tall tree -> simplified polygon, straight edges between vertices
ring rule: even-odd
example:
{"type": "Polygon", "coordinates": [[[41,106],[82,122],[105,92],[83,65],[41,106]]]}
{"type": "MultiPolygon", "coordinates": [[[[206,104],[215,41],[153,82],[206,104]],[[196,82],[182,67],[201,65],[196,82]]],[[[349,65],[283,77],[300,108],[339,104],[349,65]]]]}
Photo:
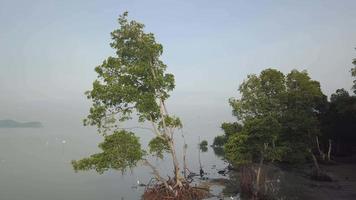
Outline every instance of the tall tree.
{"type": "Polygon", "coordinates": [[[267,69],[262,71],[260,75],[249,75],[247,79],[240,85],[239,90],[242,98],[238,99],[231,98],[229,101],[233,109],[233,114],[243,125],[241,133],[236,134],[235,140],[241,137],[255,138],[250,142],[254,142],[258,148],[253,148],[256,150],[253,154],[257,153],[257,157],[263,155],[267,155],[267,153],[260,153],[268,150],[273,151],[277,149],[276,143],[279,135],[280,125],[279,120],[282,115],[283,104],[282,105],[285,94],[285,79],[283,73],[273,69],[267,69]],[[254,123],[254,126],[250,125],[254,123]]]}
{"type": "MultiPolygon", "coordinates": [[[[240,85],[239,90],[241,94],[241,98],[237,99],[230,99],[230,104],[233,108],[233,113],[243,125],[242,131],[234,136],[226,145],[227,157],[234,161],[236,156],[242,156],[242,154],[236,155],[234,153],[236,149],[233,148],[237,141],[244,142],[249,148],[247,156],[250,161],[254,161],[256,157],[262,157],[259,155],[271,155],[270,159],[281,159],[293,162],[304,161],[305,157],[309,155],[313,147],[313,142],[319,133],[318,115],[321,111],[322,106],[326,101],[326,97],[321,91],[319,82],[312,80],[309,76],[306,71],[302,71],[292,70],[286,77],[279,71],[272,69],[267,69],[262,71],[260,75],[249,75],[247,79],[240,85]],[[260,152],[270,151],[270,154],[260,152]],[[254,146],[259,148],[250,148],[254,146]]],[[[243,148],[243,144],[237,148],[243,148]]]]}
{"type": "MultiPolygon", "coordinates": [[[[237,99],[231,98],[229,102],[233,109],[233,113],[243,125],[242,130],[236,133],[231,133],[230,129],[225,128],[225,133],[230,136],[224,147],[227,158],[231,163],[242,166],[242,170],[251,163],[258,163],[255,185],[255,194],[260,192],[261,179],[260,181],[262,166],[265,160],[269,161],[280,160],[284,151],[283,143],[277,142],[280,135],[281,127],[279,120],[282,115],[283,104],[283,98],[285,94],[285,79],[282,73],[273,69],[265,69],[259,76],[255,75],[249,75],[247,79],[240,85],[239,90],[241,94],[241,98],[237,99]]],[[[241,180],[246,180],[243,176],[241,180]]],[[[243,189],[245,187],[241,185],[243,189]]]]}
{"type": "Polygon", "coordinates": [[[97,127],[99,132],[104,135],[105,141],[99,145],[103,152],[78,161],[72,161],[75,170],[82,170],[95,169],[100,172],[102,172],[111,168],[122,170],[135,166],[138,162],[143,160],[145,164],[151,167],[158,180],[163,182],[168,187],[167,182],[159,173],[156,169],[146,158],[147,152],[142,149],[136,133],[128,132],[126,128],[121,126],[123,122],[133,119],[132,116],[137,115],[139,123],[148,122],[152,125],[152,131],[155,135],[149,144],[149,152],[162,158],[163,152],[167,152],[171,155],[173,163],[174,180],[175,188],[180,188],[184,179],[180,174],[180,169],[174,142],[174,130],[183,127],[178,117],[173,116],[168,113],[165,102],[169,96],[169,92],[173,90],[175,86],[174,81],[174,75],[165,72],[167,67],[160,59],[163,49],[162,45],[157,43],[153,34],[144,32],[144,25],[138,22],[127,20],[127,11],[117,19],[120,27],[111,33],[112,41],[110,45],[116,51],[116,55],[112,57],[108,57],[103,63],[95,68],[98,78],[94,81],[92,90],[86,92],[87,96],[93,103],[88,116],[84,121],[84,125],[92,125],[97,127]]]}
{"type": "Polygon", "coordinates": [[[324,142],[326,142],[330,139],[333,141],[334,151],[333,150],[334,155],[352,155],[352,148],[356,143],[356,133],[355,135],[356,125],[355,123],[356,119],[356,96],[350,96],[346,90],[342,89],[338,89],[335,93],[331,95],[330,102],[327,111],[322,115],[321,120],[321,126],[324,139],[324,142]]]}
{"type": "Polygon", "coordinates": [[[280,122],[283,124],[283,128],[281,137],[281,141],[285,142],[289,148],[289,151],[285,159],[294,162],[303,162],[306,156],[310,155],[311,150],[313,149],[316,138],[320,133],[318,119],[318,115],[323,104],[326,104],[326,97],[322,92],[320,88],[320,83],[311,79],[306,71],[302,71],[292,70],[286,77],[286,86],[287,92],[283,115],[280,122]]]}
{"type": "MultiPolygon", "coordinates": [[[[283,161],[297,162],[304,161],[307,156],[313,156],[318,173],[319,167],[312,150],[315,137],[319,135],[318,115],[326,102],[326,98],[321,91],[319,82],[312,80],[309,76],[306,71],[301,71],[293,70],[285,76],[283,73],[273,69],[267,69],[262,71],[259,75],[249,75],[245,81],[240,85],[239,90],[241,97],[237,99],[231,98],[229,102],[233,109],[233,114],[242,125],[242,130],[235,133],[230,133],[231,128],[225,130],[226,135],[230,135],[224,147],[227,159],[232,163],[242,166],[242,170],[245,170],[244,174],[249,174],[251,170],[246,170],[250,164],[258,163],[255,185],[255,195],[264,190],[259,190],[260,186],[264,186],[260,179],[263,162],[276,160],[283,161]]],[[[246,177],[242,176],[240,184],[250,194],[252,188],[245,185],[251,185],[251,178],[247,175],[246,177]]]]}
{"type": "Polygon", "coordinates": [[[282,107],[281,105],[283,96],[285,91],[285,82],[284,75],[280,72],[276,70],[272,69],[266,69],[261,72],[260,76],[254,75],[249,75],[247,79],[239,86],[239,91],[242,95],[240,99],[236,99],[232,98],[228,101],[233,108],[233,115],[237,117],[242,123],[246,120],[265,115],[280,116],[282,107]]]}

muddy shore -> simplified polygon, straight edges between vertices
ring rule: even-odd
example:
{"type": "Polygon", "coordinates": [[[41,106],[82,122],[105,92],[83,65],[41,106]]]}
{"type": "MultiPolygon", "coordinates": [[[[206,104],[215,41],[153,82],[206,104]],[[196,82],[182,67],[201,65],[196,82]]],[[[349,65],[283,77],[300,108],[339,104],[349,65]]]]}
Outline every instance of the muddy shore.
{"type": "MultiPolygon", "coordinates": [[[[266,173],[268,173],[271,178],[270,182],[274,184],[276,199],[307,200],[352,200],[356,199],[356,163],[345,163],[339,162],[332,165],[321,165],[321,168],[332,178],[332,182],[327,182],[315,181],[310,179],[311,165],[295,166],[277,165],[270,165],[266,167],[266,173]]],[[[239,197],[239,184],[238,182],[239,172],[235,171],[230,171],[225,178],[212,179],[207,182],[215,196],[209,199],[243,199],[239,197]]]]}

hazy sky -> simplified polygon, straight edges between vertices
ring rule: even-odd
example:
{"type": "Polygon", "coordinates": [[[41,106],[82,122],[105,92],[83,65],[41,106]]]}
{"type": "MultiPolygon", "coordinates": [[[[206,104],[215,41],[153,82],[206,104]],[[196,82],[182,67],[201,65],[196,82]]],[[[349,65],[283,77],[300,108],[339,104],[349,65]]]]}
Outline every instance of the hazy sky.
{"type": "Polygon", "coordinates": [[[88,109],[88,104],[83,93],[90,88],[95,76],[93,68],[113,53],[109,46],[111,31],[117,27],[117,17],[124,11],[129,11],[129,17],[145,24],[146,30],[154,33],[157,40],[164,45],[163,59],[168,66],[168,71],[175,74],[177,86],[169,105],[171,110],[184,116],[186,120],[198,120],[202,126],[209,124],[217,130],[221,121],[231,119],[230,109],[227,103],[229,97],[238,95],[237,88],[247,74],[256,73],[267,67],[273,67],[285,72],[295,69],[307,69],[313,79],[320,81],[324,92],[329,95],[339,88],[351,89],[352,81],[349,71],[352,66],[351,61],[356,55],[356,0],[330,1],[325,0],[267,1],[213,1],[203,0],[199,1],[187,0],[136,1],[46,0],[0,0],[0,118],[12,118],[22,120],[37,120],[49,122],[64,122],[79,123],[88,109]]]}

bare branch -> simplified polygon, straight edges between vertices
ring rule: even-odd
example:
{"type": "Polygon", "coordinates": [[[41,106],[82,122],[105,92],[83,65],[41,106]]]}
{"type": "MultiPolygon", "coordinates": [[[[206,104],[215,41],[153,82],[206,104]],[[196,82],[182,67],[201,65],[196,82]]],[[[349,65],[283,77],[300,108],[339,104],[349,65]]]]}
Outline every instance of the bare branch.
{"type": "Polygon", "coordinates": [[[156,176],[157,180],[158,180],[164,184],[166,188],[169,188],[167,181],[163,178],[161,176],[156,168],[156,167],[153,166],[147,159],[143,159],[144,163],[144,165],[148,166],[152,169],[152,173],[156,176]]]}

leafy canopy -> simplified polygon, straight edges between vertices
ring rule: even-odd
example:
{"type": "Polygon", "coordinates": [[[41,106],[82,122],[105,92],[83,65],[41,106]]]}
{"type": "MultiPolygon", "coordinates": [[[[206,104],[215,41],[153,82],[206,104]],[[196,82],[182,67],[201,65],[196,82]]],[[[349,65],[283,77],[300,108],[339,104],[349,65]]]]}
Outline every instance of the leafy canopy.
{"type": "Polygon", "coordinates": [[[123,121],[130,119],[133,112],[137,114],[141,123],[146,120],[155,121],[160,119],[159,106],[157,102],[157,98],[164,100],[169,97],[168,92],[174,90],[174,75],[165,72],[166,66],[159,58],[163,51],[162,45],[156,42],[153,34],[143,32],[144,25],[135,21],[127,21],[127,11],[118,19],[120,28],[111,32],[112,40],[111,47],[116,50],[116,56],[107,58],[103,63],[95,68],[98,75],[97,80],[94,81],[92,90],[86,93],[88,98],[92,100],[93,104],[90,109],[90,113],[85,121],[85,125],[96,125],[100,131],[104,132],[113,128],[112,124],[116,123],[116,120],[123,121]]]}
{"type": "Polygon", "coordinates": [[[208,146],[208,142],[205,140],[204,140],[200,142],[199,145],[199,149],[203,152],[207,152],[208,151],[208,147],[206,146],[208,146]]]}
{"type": "Polygon", "coordinates": [[[99,144],[99,147],[103,152],[92,155],[88,158],[85,158],[79,161],[72,161],[72,164],[75,170],[75,171],[82,170],[88,170],[93,169],[100,173],[102,173],[110,169],[114,169],[123,171],[127,168],[136,166],[137,162],[141,160],[145,153],[141,148],[141,144],[139,142],[139,138],[135,136],[132,132],[118,131],[111,135],[105,136],[105,141],[99,144]]]}
{"type": "Polygon", "coordinates": [[[163,158],[163,154],[169,152],[170,150],[169,146],[167,142],[167,140],[165,140],[160,137],[155,137],[150,141],[148,145],[149,145],[149,152],[154,155],[162,159],[163,158]]]}
{"type": "Polygon", "coordinates": [[[110,168],[122,170],[128,167],[132,167],[136,165],[138,161],[146,155],[134,133],[123,131],[126,127],[121,127],[122,122],[133,119],[133,115],[137,115],[139,122],[149,121],[153,124],[155,132],[157,136],[150,141],[149,146],[149,152],[161,158],[164,152],[172,152],[173,144],[172,139],[166,130],[176,128],[182,128],[181,121],[176,117],[162,114],[162,104],[169,96],[169,92],[173,90],[175,86],[173,75],[165,72],[167,67],[160,59],[163,49],[162,45],[156,42],[153,34],[144,32],[144,25],[138,22],[127,19],[128,13],[126,12],[118,18],[119,28],[115,30],[111,33],[112,42],[110,44],[116,53],[115,56],[111,56],[104,60],[102,64],[96,67],[97,78],[93,83],[92,90],[86,92],[87,98],[92,101],[92,105],[90,109],[89,114],[84,121],[84,125],[96,126],[100,134],[104,135],[105,141],[98,146],[104,151],[102,152],[72,163],[75,170],[85,170],[94,169],[101,173],[110,168]],[[167,145],[169,141],[171,145],[167,145]]]}
{"type": "MultiPolygon", "coordinates": [[[[356,96],[350,96],[346,90],[342,89],[338,89],[335,93],[331,95],[331,100],[328,107],[327,111],[322,115],[321,120],[322,128],[322,132],[324,136],[324,140],[332,139],[336,143],[343,142],[342,148],[336,149],[336,153],[345,153],[340,150],[347,149],[347,145],[351,143],[356,141],[356,136],[355,132],[356,128],[356,96]]],[[[351,152],[348,149],[347,153],[351,152]]]]}
{"type": "MultiPolygon", "coordinates": [[[[309,76],[306,71],[301,71],[293,70],[285,76],[283,73],[273,69],[265,69],[258,75],[249,75],[247,79],[240,85],[239,90],[241,94],[241,98],[237,99],[231,98],[229,101],[233,109],[233,114],[243,125],[242,130],[233,134],[229,138],[225,146],[226,155],[229,160],[235,163],[240,163],[255,162],[260,159],[293,161],[291,162],[301,161],[307,156],[308,150],[311,146],[311,142],[319,132],[318,121],[318,115],[322,106],[325,102],[326,98],[321,91],[319,82],[312,80],[309,76]]],[[[225,134],[230,135],[229,130],[225,128],[225,134]]]]}

